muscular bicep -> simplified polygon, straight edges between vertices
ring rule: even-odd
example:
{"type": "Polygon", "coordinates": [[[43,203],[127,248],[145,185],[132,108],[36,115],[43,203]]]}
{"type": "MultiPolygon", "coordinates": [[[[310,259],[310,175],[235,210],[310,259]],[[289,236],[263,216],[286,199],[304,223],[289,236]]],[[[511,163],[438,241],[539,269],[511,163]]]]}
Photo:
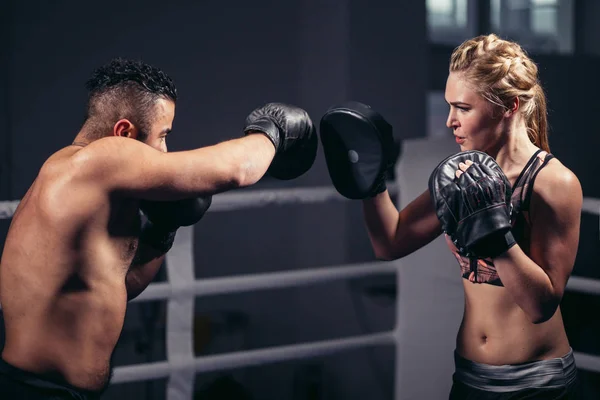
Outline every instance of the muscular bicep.
{"type": "Polygon", "coordinates": [[[442,232],[442,228],[435,212],[429,191],[426,191],[419,196],[400,211],[398,224],[395,237],[396,257],[402,257],[415,251],[429,243],[439,236],[442,232]]]}
{"type": "Polygon", "coordinates": [[[565,287],[574,265],[578,247],[583,196],[580,184],[576,177],[565,168],[553,168],[549,166],[538,175],[532,196],[530,206],[531,226],[530,258],[543,269],[551,280],[555,296],[562,297],[565,287]]]}

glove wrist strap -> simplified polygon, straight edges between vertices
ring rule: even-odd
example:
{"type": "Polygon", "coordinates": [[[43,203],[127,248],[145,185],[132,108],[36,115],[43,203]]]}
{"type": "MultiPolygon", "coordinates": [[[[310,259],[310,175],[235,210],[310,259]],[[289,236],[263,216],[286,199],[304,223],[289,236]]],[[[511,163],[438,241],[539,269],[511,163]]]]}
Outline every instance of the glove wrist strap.
{"type": "Polygon", "coordinates": [[[250,133],[250,131],[256,131],[261,133],[268,137],[271,141],[275,147],[276,151],[278,151],[280,145],[279,130],[277,126],[274,122],[267,118],[258,119],[251,124],[245,127],[244,132],[246,134],[250,133]]]}
{"type": "Polygon", "coordinates": [[[517,243],[511,231],[509,230],[506,232],[501,232],[491,235],[477,243],[470,249],[468,249],[468,252],[482,258],[494,258],[504,253],[514,246],[517,243]]]}

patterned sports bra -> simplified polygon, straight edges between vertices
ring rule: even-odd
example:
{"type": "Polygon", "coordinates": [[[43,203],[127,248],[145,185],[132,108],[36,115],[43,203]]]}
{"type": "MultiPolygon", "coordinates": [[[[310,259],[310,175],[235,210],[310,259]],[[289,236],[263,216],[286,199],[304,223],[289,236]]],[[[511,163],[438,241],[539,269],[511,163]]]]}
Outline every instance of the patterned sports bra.
{"type": "MultiPolygon", "coordinates": [[[[525,253],[529,254],[530,231],[529,208],[534,181],[539,172],[554,156],[540,149],[534,153],[526,165],[513,185],[511,198],[513,207],[511,218],[513,236],[525,253]]],[[[446,241],[448,246],[456,258],[460,266],[462,277],[473,282],[485,283],[497,286],[503,286],[495,267],[491,259],[468,258],[459,254],[458,250],[454,245],[448,235],[446,235],[446,241]]]]}

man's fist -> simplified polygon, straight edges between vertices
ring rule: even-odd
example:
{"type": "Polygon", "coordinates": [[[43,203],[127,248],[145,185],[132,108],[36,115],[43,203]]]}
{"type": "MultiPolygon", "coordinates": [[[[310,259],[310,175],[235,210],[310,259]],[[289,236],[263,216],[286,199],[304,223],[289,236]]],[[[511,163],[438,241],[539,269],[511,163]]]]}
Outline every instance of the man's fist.
{"type": "Polygon", "coordinates": [[[311,119],[307,112],[299,107],[282,103],[269,103],[253,111],[246,119],[245,134],[256,133],[263,133],[272,141],[276,151],[275,157],[269,169],[268,173],[276,178],[286,180],[296,178],[308,171],[313,164],[316,157],[318,142],[315,128],[311,119]]]}

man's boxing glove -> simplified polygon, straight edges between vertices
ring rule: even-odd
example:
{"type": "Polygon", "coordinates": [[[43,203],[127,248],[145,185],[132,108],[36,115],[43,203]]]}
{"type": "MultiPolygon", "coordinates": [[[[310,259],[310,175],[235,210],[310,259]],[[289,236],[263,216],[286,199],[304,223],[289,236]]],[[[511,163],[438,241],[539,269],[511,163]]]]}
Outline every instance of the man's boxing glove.
{"type": "Polygon", "coordinates": [[[429,180],[429,190],[439,219],[443,229],[451,238],[461,253],[466,256],[478,258],[493,258],[510,249],[516,242],[511,232],[511,214],[512,210],[511,199],[512,190],[508,180],[493,158],[482,152],[473,150],[457,153],[443,160],[433,171],[429,180]],[[474,162],[457,179],[455,174],[459,167],[459,163],[464,163],[468,160],[474,162]]]}
{"type": "Polygon", "coordinates": [[[246,134],[259,132],[265,134],[272,142],[277,152],[267,172],[272,176],[278,179],[287,180],[297,178],[309,170],[315,161],[318,144],[316,130],[310,117],[306,111],[296,106],[280,103],[270,103],[254,110],[247,118],[244,133],[246,134]]]}
{"type": "Polygon", "coordinates": [[[358,102],[348,102],[331,107],[320,120],[320,136],[329,173],[333,184],[337,191],[344,196],[351,199],[364,199],[372,197],[386,190],[385,182],[395,163],[398,155],[393,136],[392,127],[383,117],[369,106],[358,102]]]}
{"type": "Polygon", "coordinates": [[[144,200],[140,201],[140,209],[149,220],[142,227],[140,239],[143,242],[164,254],[172,247],[175,237],[177,229],[183,226],[189,226],[198,222],[204,215],[212,203],[212,196],[193,198],[172,201],[154,201],[144,200]]]}

